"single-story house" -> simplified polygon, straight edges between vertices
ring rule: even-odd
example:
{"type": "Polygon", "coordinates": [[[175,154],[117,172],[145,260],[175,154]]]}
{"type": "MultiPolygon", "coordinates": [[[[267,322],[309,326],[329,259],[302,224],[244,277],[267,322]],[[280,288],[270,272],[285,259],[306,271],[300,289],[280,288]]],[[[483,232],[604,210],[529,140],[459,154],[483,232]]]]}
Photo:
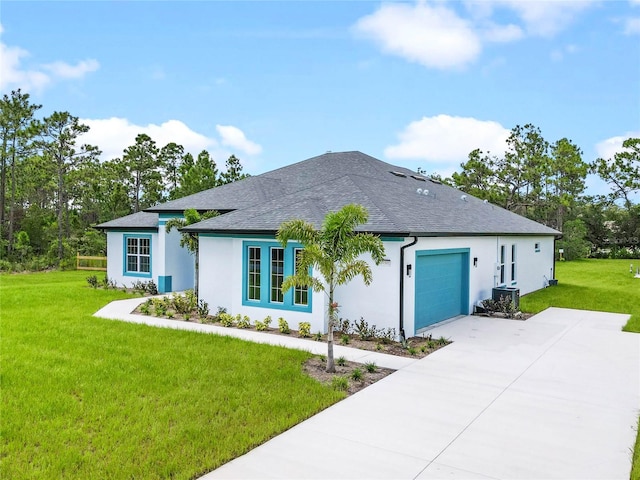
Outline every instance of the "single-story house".
{"type": "Polygon", "coordinates": [[[361,317],[380,328],[395,328],[397,333],[412,336],[441,321],[473,312],[474,304],[491,297],[494,286],[517,289],[521,295],[543,288],[554,275],[555,240],[560,232],[447,186],[436,180],[405,168],[389,164],[357,151],[328,153],[265,173],[152,207],[147,210],[99,225],[108,236],[108,276],[123,285],[141,279],[154,279],[162,293],[194,287],[194,258],[180,246],[178,231],[165,232],[165,222],[191,207],[199,211],[218,210],[220,216],[189,226],[185,230],[199,235],[200,267],[200,295],[214,310],[223,306],[229,313],[247,315],[253,319],[284,317],[294,329],[300,321],[310,322],[313,331],[326,331],[327,309],[325,294],[305,289],[293,289],[283,294],[279,287],[283,279],[294,271],[297,244],[291,243],[285,248],[276,242],[275,235],[282,222],[298,217],[320,227],[326,213],[350,203],[362,204],[369,211],[369,221],[359,229],[379,235],[383,241],[386,253],[385,261],[377,266],[371,262],[374,282],[368,287],[358,278],[335,291],[340,317],[356,320],[361,317]]]}

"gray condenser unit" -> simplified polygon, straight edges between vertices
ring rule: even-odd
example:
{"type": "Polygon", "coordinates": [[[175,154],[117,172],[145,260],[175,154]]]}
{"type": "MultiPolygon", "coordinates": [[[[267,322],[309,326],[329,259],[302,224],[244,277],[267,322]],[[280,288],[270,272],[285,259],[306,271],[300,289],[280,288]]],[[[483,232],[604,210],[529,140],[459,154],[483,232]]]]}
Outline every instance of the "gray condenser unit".
{"type": "Polygon", "coordinates": [[[520,292],[519,288],[504,286],[506,287],[494,287],[492,290],[492,299],[495,301],[499,301],[501,297],[510,299],[516,310],[520,309],[519,308],[519,304],[520,292]]]}

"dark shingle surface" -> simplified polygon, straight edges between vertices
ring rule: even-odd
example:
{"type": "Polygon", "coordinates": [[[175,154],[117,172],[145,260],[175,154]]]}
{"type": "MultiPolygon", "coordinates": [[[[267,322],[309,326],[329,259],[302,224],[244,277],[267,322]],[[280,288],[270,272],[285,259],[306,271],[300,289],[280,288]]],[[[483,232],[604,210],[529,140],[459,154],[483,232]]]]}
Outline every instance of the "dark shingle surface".
{"type": "Polygon", "coordinates": [[[523,234],[556,235],[557,231],[513,213],[468,195],[462,200],[463,193],[453,188],[430,181],[421,181],[411,177],[416,172],[389,164],[359,152],[339,152],[322,155],[254,177],[154,207],[152,211],[179,211],[185,208],[235,210],[224,215],[190,226],[188,231],[223,233],[275,232],[283,221],[299,217],[319,227],[326,213],[337,210],[348,203],[360,203],[369,210],[369,222],[361,230],[390,235],[452,235],[523,234]],[[429,190],[429,195],[416,194],[418,188],[429,190]],[[391,171],[404,173],[406,177],[392,175],[391,171]]]}
{"type": "Polygon", "coordinates": [[[107,229],[115,229],[119,228],[126,229],[157,229],[158,225],[158,213],[142,212],[138,212],[133,214],[106,222],[96,226],[96,228],[107,229]]]}

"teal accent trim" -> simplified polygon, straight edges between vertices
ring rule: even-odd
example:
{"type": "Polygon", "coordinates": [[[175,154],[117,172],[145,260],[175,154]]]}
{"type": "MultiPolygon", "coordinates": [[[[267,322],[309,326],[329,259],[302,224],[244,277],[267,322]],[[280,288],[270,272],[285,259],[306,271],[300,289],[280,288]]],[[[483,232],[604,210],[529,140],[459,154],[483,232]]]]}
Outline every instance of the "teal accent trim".
{"type": "Polygon", "coordinates": [[[430,250],[416,251],[416,256],[442,255],[447,254],[465,253],[467,254],[471,253],[469,248],[456,248],[454,249],[446,249],[430,250]]]}
{"type": "Polygon", "coordinates": [[[158,216],[159,216],[159,220],[164,221],[175,218],[184,218],[184,214],[170,213],[159,213],[158,216]]]}
{"type": "Polygon", "coordinates": [[[405,239],[405,237],[380,237],[381,240],[385,242],[403,242],[405,239]]]}
{"type": "Polygon", "coordinates": [[[198,235],[202,237],[221,238],[227,238],[250,239],[260,239],[260,240],[264,239],[275,240],[275,237],[272,235],[250,234],[230,234],[208,233],[201,233],[198,235]]]}
{"type": "Polygon", "coordinates": [[[158,292],[162,294],[167,293],[172,291],[172,276],[158,276],[158,292]]]}
{"type": "MultiPolygon", "coordinates": [[[[294,289],[292,288],[285,292],[282,303],[270,301],[271,275],[271,248],[275,247],[279,248],[283,248],[281,244],[277,242],[243,241],[242,250],[242,304],[245,306],[302,312],[312,312],[312,292],[309,288],[308,297],[308,305],[298,305],[294,304],[294,289]],[[260,247],[260,300],[250,300],[248,297],[248,255],[249,247],[260,247]]],[[[293,275],[295,262],[294,261],[294,249],[298,248],[302,248],[302,245],[292,242],[288,242],[287,246],[284,250],[284,278],[293,275]]]]}
{"type": "Polygon", "coordinates": [[[124,234],[123,237],[123,276],[146,278],[152,278],[153,252],[152,235],[140,234],[124,234]],[[149,272],[131,272],[127,270],[128,263],[127,260],[127,238],[149,239],[149,272]]]}
{"type": "Polygon", "coordinates": [[[416,251],[415,266],[414,332],[460,314],[469,315],[469,294],[470,248],[449,249],[416,251]]]}

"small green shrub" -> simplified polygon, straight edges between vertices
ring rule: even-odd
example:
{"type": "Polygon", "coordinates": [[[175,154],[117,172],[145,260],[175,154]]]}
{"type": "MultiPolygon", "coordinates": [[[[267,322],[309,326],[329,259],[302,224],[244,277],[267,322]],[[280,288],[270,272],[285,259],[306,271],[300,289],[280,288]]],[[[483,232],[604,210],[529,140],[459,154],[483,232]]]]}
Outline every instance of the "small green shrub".
{"type": "Polygon", "coordinates": [[[364,364],[366,371],[370,373],[375,373],[377,370],[377,365],[374,363],[376,362],[368,362],[364,364]]]}
{"type": "Polygon", "coordinates": [[[376,348],[377,351],[381,351],[383,348],[383,347],[381,343],[377,343],[375,348],[376,348]]]}
{"type": "Polygon", "coordinates": [[[384,344],[390,344],[395,340],[396,336],[396,332],[395,328],[387,328],[386,330],[384,329],[379,330],[376,334],[377,338],[384,344]]]}
{"type": "Polygon", "coordinates": [[[197,307],[198,317],[201,319],[205,319],[209,314],[209,306],[207,302],[203,300],[200,300],[197,307]]]}
{"type": "Polygon", "coordinates": [[[429,349],[433,349],[437,346],[435,341],[431,340],[428,340],[427,345],[427,346],[429,349]]]}
{"type": "Polygon", "coordinates": [[[417,352],[415,348],[413,347],[409,347],[408,350],[409,354],[413,356],[416,355],[417,352]]]}
{"type": "Polygon", "coordinates": [[[166,315],[167,307],[163,298],[153,298],[152,301],[155,316],[164,316],[166,315]]]}
{"type": "Polygon", "coordinates": [[[91,275],[86,278],[87,283],[88,283],[92,288],[97,289],[98,285],[98,280],[96,276],[97,275],[91,275]]]}
{"type": "Polygon", "coordinates": [[[321,341],[323,336],[321,332],[319,331],[314,334],[313,339],[316,341],[321,341]]]}
{"type": "Polygon", "coordinates": [[[357,381],[361,381],[363,377],[363,373],[361,369],[359,368],[357,368],[352,371],[351,376],[352,380],[357,381]]]}
{"type": "Polygon", "coordinates": [[[106,274],[102,281],[102,285],[104,289],[116,289],[117,287],[117,281],[110,279],[106,274]]]}
{"type": "Polygon", "coordinates": [[[449,339],[448,339],[443,336],[441,336],[436,340],[436,344],[440,346],[444,346],[449,344],[450,343],[449,339]]]}
{"type": "Polygon", "coordinates": [[[311,337],[311,331],[310,333],[311,324],[308,322],[300,322],[299,325],[298,332],[300,337],[303,338],[307,338],[311,337]]]}
{"type": "Polygon", "coordinates": [[[347,361],[345,357],[343,356],[337,357],[336,364],[340,366],[345,366],[347,361]]]}
{"type": "Polygon", "coordinates": [[[423,353],[425,353],[427,349],[427,347],[424,343],[420,348],[420,351],[423,353]]]}
{"type": "Polygon", "coordinates": [[[341,337],[340,341],[342,345],[346,345],[349,344],[350,339],[349,335],[345,334],[342,334],[341,337]]]}
{"type": "Polygon", "coordinates": [[[257,331],[264,331],[268,328],[267,327],[264,322],[265,321],[256,320],[254,325],[257,331]]]}
{"type": "Polygon", "coordinates": [[[336,326],[335,327],[335,331],[338,331],[344,334],[348,334],[352,333],[352,330],[350,322],[348,319],[344,319],[340,318],[337,322],[336,326]]]}
{"type": "Polygon", "coordinates": [[[166,315],[168,319],[173,319],[175,315],[175,312],[172,310],[167,310],[167,311],[166,315]]]}
{"type": "Polygon", "coordinates": [[[221,313],[218,317],[220,322],[222,326],[227,327],[231,327],[233,326],[235,321],[235,317],[225,312],[221,313]]]}
{"type": "Polygon", "coordinates": [[[182,315],[188,311],[188,304],[185,297],[174,292],[170,298],[171,306],[177,313],[182,315]]]}
{"type": "Polygon", "coordinates": [[[243,316],[237,320],[237,328],[246,329],[246,328],[250,328],[251,324],[251,321],[249,316],[245,315],[243,316]]]}
{"type": "Polygon", "coordinates": [[[333,388],[338,391],[347,391],[349,386],[349,383],[347,378],[343,376],[334,376],[332,379],[331,383],[332,387],[333,388]]]}
{"type": "Polygon", "coordinates": [[[272,322],[272,318],[271,316],[267,316],[263,321],[267,328],[269,327],[272,322]]]}
{"type": "Polygon", "coordinates": [[[195,294],[194,290],[190,289],[189,289],[185,291],[185,299],[187,303],[187,308],[191,311],[196,311],[198,307],[198,299],[196,295],[195,294]]]}
{"type": "Polygon", "coordinates": [[[287,334],[291,333],[290,332],[289,326],[287,322],[284,318],[280,317],[278,320],[278,324],[280,333],[287,334]]]}
{"type": "Polygon", "coordinates": [[[150,315],[151,313],[151,304],[148,302],[144,302],[140,307],[140,312],[145,315],[150,315]]]}

